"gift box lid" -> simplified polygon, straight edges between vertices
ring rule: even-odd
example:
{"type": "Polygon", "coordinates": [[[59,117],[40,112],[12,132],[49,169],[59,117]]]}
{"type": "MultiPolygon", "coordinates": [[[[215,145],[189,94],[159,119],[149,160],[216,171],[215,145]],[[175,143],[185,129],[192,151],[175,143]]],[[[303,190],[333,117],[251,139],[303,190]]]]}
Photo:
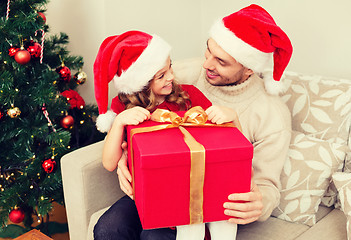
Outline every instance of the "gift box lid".
{"type": "MultiPolygon", "coordinates": [[[[190,165],[190,152],[189,148],[184,141],[182,132],[177,128],[172,128],[152,132],[140,133],[133,135],[133,143],[134,155],[137,155],[141,157],[140,167],[144,169],[151,168],[163,168],[190,165]]],[[[209,164],[215,162],[252,160],[253,154],[253,146],[237,128],[231,127],[218,127],[196,126],[189,127],[185,127],[195,139],[205,147],[206,163],[209,164]]],[[[152,121],[146,121],[136,126],[127,126],[128,137],[132,128],[148,127],[168,123],[160,123],[152,121]]]]}

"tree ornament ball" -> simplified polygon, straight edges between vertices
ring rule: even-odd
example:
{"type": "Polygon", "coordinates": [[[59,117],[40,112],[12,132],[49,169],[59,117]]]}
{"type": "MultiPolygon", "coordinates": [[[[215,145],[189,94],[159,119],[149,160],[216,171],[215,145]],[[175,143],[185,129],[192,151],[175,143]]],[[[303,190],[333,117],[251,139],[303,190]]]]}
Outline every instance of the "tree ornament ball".
{"type": "Polygon", "coordinates": [[[87,74],[85,72],[81,71],[79,72],[77,72],[74,76],[74,78],[78,85],[79,84],[84,84],[86,82],[87,78],[87,74]]]}
{"type": "Polygon", "coordinates": [[[7,115],[11,117],[12,118],[18,118],[16,117],[20,116],[21,112],[19,108],[17,107],[11,107],[11,108],[7,110],[7,115]]]}
{"type": "Polygon", "coordinates": [[[36,42],[33,43],[33,44],[27,47],[27,51],[29,52],[31,56],[35,58],[39,58],[41,54],[42,49],[40,44],[36,42]]]}
{"type": "Polygon", "coordinates": [[[2,119],[3,115],[3,114],[0,110],[0,121],[2,119]]]}
{"type": "Polygon", "coordinates": [[[62,64],[60,67],[56,68],[56,72],[59,74],[60,80],[62,80],[66,82],[69,82],[71,79],[71,72],[69,68],[62,64]]]}
{"type": "Polygon", "coordinates": [[[46,21],[46,17],[44,13],[40,12],[38,12],[38,17],[41,17],[43,20],[45,25],[46,21]]]}
{"type": "Polygon", "coordinates": [[[48,173],[52,173],[55,168],[56,164],[56,161],[52,159],[47,159],[43,161],[42,166],[45,172],[48,173]]]}
{"type": "Polygon", "coordinates": [[[15,61],[20,64],[23,65],[27,64],[30,60],[31,59],[31,55],[27,50],[23,49],[19,50],[18,50],[15,55],[15,61]]]}
{"type": "Polygon", "coordinates": [[[64,117],[60,120],[62,121],[60,122],[62,127],[66,129],[69,129],[72,125],[73,127],[74,122],[74,118],[70,115],[68,115],[64,117]]]}
{"type": "Polygon", "coordinates": [[[13,209],[9,214],[9,218],[11,222],[16,223],[20,223],[24,220],[25,216],[24,212],[20,209],[16,208],[18,209],[13,209]]]}
{"type": "Polygon", "coordinates": [[[21,49],[17,47],[11,47],[9,50],[9,56],[14,57],[18,51],[19,50],[21,49]]]}

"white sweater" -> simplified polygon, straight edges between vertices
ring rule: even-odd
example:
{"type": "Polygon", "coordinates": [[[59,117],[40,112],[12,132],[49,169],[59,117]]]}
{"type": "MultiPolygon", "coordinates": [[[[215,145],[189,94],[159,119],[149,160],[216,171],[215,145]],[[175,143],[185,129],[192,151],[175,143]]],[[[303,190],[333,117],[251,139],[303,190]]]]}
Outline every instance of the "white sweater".
{"type": "Polygon", "coordinates": [[[213,86],[209,84],[205,78],[206,71],[202,69],[199,77],[197,70],[193,71],[191,75],[185,76],[184,66],[178,73],[176,68],[174,69],[177,80],[181,83],[192,84],[199,88],[214,105],[220,105],[232,108],[237,112],[245,137],[253,144],[254,148],[253,166],[254,170],[254,180],[263,195],[263,201],[264,207],[263,212],[259,220],[266,220],[271,214],[274,208],[278,206],[280,199],[280,174],[286,159],[291,137],[291,115],[287,107],[278,96],[274,96],[267,94],[264,88],[263,80],[256,75],[251,76],[248,80],[239,85],[233,86],[213,86]]]}

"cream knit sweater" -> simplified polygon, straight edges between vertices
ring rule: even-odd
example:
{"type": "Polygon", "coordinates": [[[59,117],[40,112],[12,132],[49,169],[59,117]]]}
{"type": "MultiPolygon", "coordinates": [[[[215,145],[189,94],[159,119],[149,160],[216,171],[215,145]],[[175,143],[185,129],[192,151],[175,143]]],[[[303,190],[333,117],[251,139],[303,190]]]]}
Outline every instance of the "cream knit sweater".
{"type": "Polygon", "coordinates": [[[287,106],[283,103],[279,97],[268,95],[264,89],[263,80],[256,75],[252,76],[242,84],[234,86],[213,86],[209,84],[205,78],[205,70],[201,68],[200,76],[192,71],[193,74],[185,76],[184,66],[194,66],[193,63],[189,65],[183,65],[183,67],[178,73],[176,68],[174,69],[177,80],[182,83],[192,84],[205,94],[208,99],[215,105],[220,105],[232,108],[236,111],[239,117],[245,137],[253,144],[254,148],[253,166],[254,170],[254,181],[258,186],[263,196],[263,201],[264,207],[263,212],[259,220],[264,221],[270,216],[274,208],[279,204],[280,198],[279,190],[281,186],[280,181],[280,174],[286,159],[291,136],[291,116],[287,106]]]}

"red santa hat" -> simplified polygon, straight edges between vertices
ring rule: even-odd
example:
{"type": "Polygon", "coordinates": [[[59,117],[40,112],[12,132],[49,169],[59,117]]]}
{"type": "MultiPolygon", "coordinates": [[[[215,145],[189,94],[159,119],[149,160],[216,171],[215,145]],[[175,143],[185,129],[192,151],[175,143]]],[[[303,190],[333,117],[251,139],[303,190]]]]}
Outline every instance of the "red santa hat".
{"type": "Polygon", "coordinates": [[[132,94],[141,91],[149,82],[158,71],[165,65],[166,61],[169,56],[171,48],[169,44],[159,37],[155,35],[150,35],[146,33],[138,31],[129,31],[120,35],[110,36],[104,40],[99,49],[94,65],[94,80],[95,96],[99,110],[99,114],[96,125],[100,131],[107,132],[111,127],[116,114],[110,110],[108,112],[108,88],[109,82],[113,80],[114,85],[118,93],[132,94]]]}
{"type": "Polygon", "coordinates": [[[278,27],[271,15],[264,9],[258,5],[252,4],[216,22],[212,27],[210,31],[210,37],[224,50],[244,66],[259,74],[264,72],[273,56],[273,75],[271,70],[270,76],[264,75],[266,89],[269,94],[278,94],[284,90],[280,80],[284,71],[288,64],[292,54],[293,49],[290,40],[280,27],[278,27]]]}

